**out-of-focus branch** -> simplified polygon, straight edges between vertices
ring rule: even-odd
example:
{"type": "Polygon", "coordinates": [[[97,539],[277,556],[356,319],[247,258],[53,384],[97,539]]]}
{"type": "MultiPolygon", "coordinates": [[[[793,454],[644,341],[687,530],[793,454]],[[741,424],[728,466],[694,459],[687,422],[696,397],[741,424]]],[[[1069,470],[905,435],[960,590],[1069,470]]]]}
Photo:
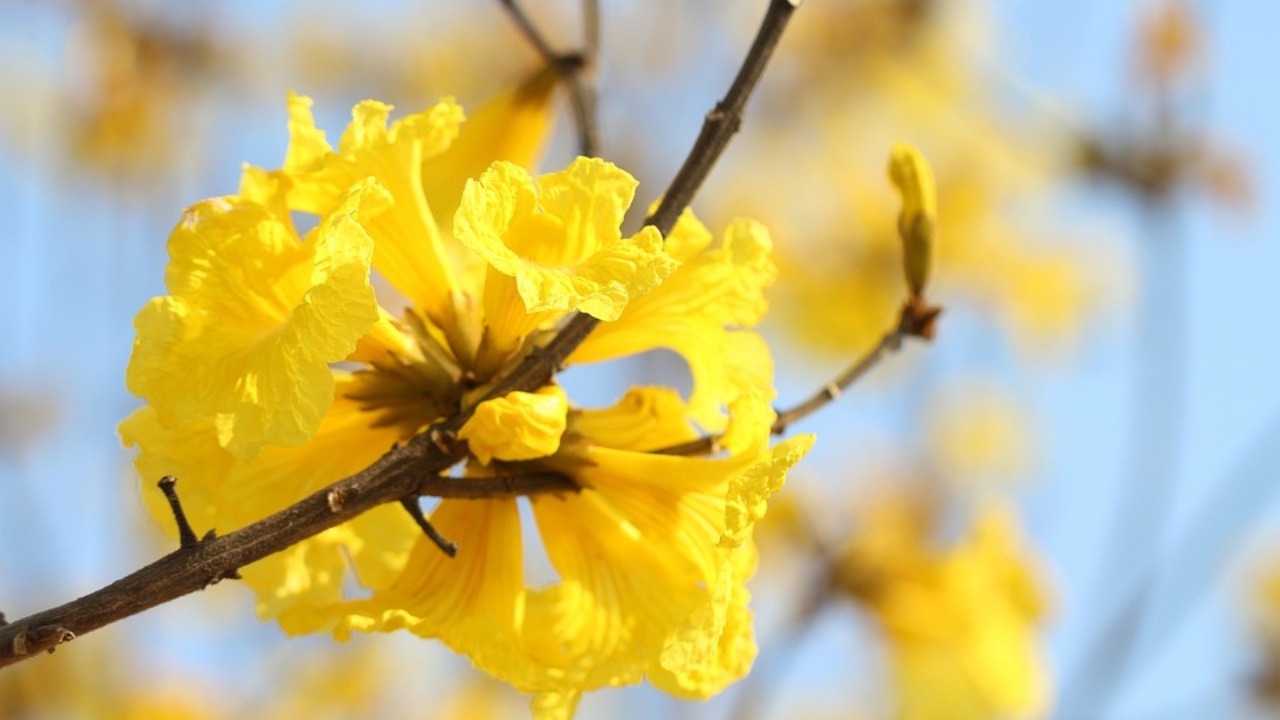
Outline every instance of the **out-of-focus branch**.
{"type": "Polygon", "coordinates": [[[556,51],[516,0],[499,0],[525,37],[549,66],[556,68],[568,91],[578,133],[579,154],[590,157],[598,156],[600,144],[596,96],[593,79],[599,44],[599,10],[596,0],[584,0],[584,50],[580,52],[561,53],[556,51]]]}
{"type": "MultiPolygon", "coordinates": [[[[467,445],[456,436],[477,407],[472,405],[400,446],[396,446],[363,471],[319,491],[277,513],[221,537],[206,536],[193,547],[182,547],[157,561],[87,596],[0,627],[0,667],[9,666],[87,633],[201,589],[224,578],[234,577],[238,569],[350,520],[375,507],[419,495],[460,496],[475,479],[438,475],[466,457],[467,445]]],[[[741,122],[743,109],[797,3],[790,0],[773,0],[732,87],[708,117],[702,133],[649,223],[666,236],[741,122]]],[[[599,321],[577,313],[547,346],[529,356],[487,394],[480,402],[518,390],[533,390],[546,384],[599,321]]],[[[521,493],[508,493],[504,487],[493,487],[491,497],[569,491],[562,479],[542,475],[536,480],[497,480],[520,485],[521,493]]]]}

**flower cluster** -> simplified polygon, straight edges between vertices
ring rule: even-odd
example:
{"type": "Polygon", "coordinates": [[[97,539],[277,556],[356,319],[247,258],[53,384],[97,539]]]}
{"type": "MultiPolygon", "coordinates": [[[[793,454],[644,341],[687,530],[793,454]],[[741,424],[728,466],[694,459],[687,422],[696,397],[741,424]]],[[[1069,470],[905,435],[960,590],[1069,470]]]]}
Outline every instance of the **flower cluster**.
{"type": "MultiPolygon", "coordinates": [[[[407,630],[445,642],[486,671],[536,696],[534,707],[550,715],[569,715],[582,691],[648,680],[664,690],[685,697],[707,697],[747,672],[755,652],[745,581],[754,571],[753,525],[813,438],[799,437],[769,448],[773,365],[763,341],[751,329],[766,311],[762,293],[775,277],[768,231],[752,221],[734,221],[719,242],[688,212],[665,240],[650,226],[627,238],[619,230],[637,181],[608,162],[580,157],[564,170],[535,178],[528,172],[547,133],[552,75],[545,73],[479,109],[468,122],[451,99],[389,124],[389,105],[362,101],[336,147],[315,127],[309,98],[290,96],[290,142],[283,169],[246,168],[238,195],[202,201],[188,209],[170,238],[166,296],[154,298],[139,312],[127,384],[148,403],[120,426],[147,489],[161,474],[177,475],[196,532],[242,528],[370,465],[392,446],[475,404],[511,369],[550,340],[562,319],[577,310],[604,321],[567,361],[588,364],[664,347],[686,358],[695,384],[687,402],[668,388],[638,387],[604,410],[575,407],[556,383],[482,402],[459,434],[471,450],[462,472],[469,478],[556,472],[582,491],[531,497],[533,523],[559,580],[543,588],[526,582],[521,511],[515,497],[441,500],[429,517],[433,526],[460,546],[455,559],[441,553],[398,505],[383,506],[240,571],[257,595],[259,613],[291,633],[407,630]],[[719,434],[725,454],[703,459],[653,452],[694,439],[702,432],[719,434]],[[374,284],[380,277],[398,301],[379,304],[374,284]]],[[[143,491],[157,519],[170,517],[157,492],[143,491]]]]}

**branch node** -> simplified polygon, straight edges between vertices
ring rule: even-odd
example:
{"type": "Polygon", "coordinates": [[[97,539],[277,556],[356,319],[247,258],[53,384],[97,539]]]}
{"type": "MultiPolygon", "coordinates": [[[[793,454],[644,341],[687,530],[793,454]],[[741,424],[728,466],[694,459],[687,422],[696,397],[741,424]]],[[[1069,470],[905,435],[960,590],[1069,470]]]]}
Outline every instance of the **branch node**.
{"type": "Polygon", "coordinates": [[[53,643],[55,643],[46,650],[50,655],[55,651],[57,646],[75,639],[76,635],[71,631],[63,627],[57,627],[53,629],[54,636],[53,643]]]}
{"type": "Polygon", "coordinates": [[[28,654],[28,647],[27,643],[28,635],[28,628],[23,627],[14,637],[12,643],[13,654],[23,656],[28,654]]]}
{"type": "Polygon", "coordinates": [[[943,311],[943,307],[930,305],[922,296],[914,295],[906,301],[903,307],[900,323],[900,329],[903,335],[917,337],[928,341],[934,338],[936,331],[937,318],[943,311]]]}
{"type": "Polygon", "coordinates": [[[353,488],[344,486],[332,489],[327,496],[327,501],[330,511],[336,514],[341,512],[346,506],[355,496],[356,492],[353,488]]]}
{"type": "Polygon", "coordinates": [[[188,549],[196,547],[199,542],[186,516],[176,491],[176,485],[177,479],[173,476],[165,476],[158,481],[159,488],[165,496],[169,504],[177,525],[181,548],[188,549]]]}
{"type": "Polygon", "coordinates": [[[432,526],[423,513],[421,507],[418,503],[416,497],[409,497],[401,500],[402,505],[426,536],[443,552],[451,558],[456,556],[458,549],[457,544],[444,537],[432,526]]]}
{"type": "Polygon", "coordinates": [[[453,448],[457,441],[457,433],[452,430],[433,427],[427,431],[429,441],[442,453],[446,455],[452,454],[453,448]]]}

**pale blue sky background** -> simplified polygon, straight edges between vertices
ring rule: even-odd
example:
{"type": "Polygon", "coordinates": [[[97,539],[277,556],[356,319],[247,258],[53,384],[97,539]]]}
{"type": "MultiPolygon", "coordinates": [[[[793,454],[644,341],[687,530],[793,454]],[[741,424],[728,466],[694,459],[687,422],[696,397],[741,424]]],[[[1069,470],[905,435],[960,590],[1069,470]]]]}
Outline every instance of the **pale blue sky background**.
{"type": "MultiPolygon", "coordinates": [[[[55,400],[51,430],[20,454],[0,457],[0,609],[14,618],[103,585],[162,550],[138,540],[143,521],[114,424],[138,404],[122,387],[134,312],[162,287],[163,240],[181,207],[202,197],[233,191],[241,160],[276,165],[283,153],[283,114],[278,106],[246,122],[213,105],[199,126],[211,148],[207,173],[186,176],[147,199],[125,207],[95,184],[49,168],[56,138],[47,134],[20,151],[0,145],[0,391],[49,393],[55,400]]],[[[1280,523],[1273,491],[1280,461],[1280,428],[1265,429],[1280,409],[1280,385],[1275,376],[1280,308],[1280,192],[1272,181],[1280,164],[1280,106],[1272,77],[1280,4],[1236,2],[1199,3],[1208,21],[1212,94],[1203,107],[1203,123],[1214,135],[1247,152],[1256,181],[1257,209],[1247,218],[1229,216],[1194,198],[1183,206],[1179,229],[1186,241],[1188,277],[1186,434],[1180,448],[1172,527],[1159,551],[1178,567],[1198,568],[1188,549],[1212,548],[1221,538],[1242,537],[1280,549],[1280,523]],[[1263,449],[1246,475],[1252,489],[1225,504],[1209,534],[1185,540],[1200,508],[1260,437],[1263,449]]],[[[1093,323],[1072,357],[1041,366],[1010,360],[981,318],[959,306],[937,346],[909,351],[935,375],[997,370],[1032,407],[1042,443],[1040,476],[1022,492],[1028,533],[1050,564],[1060,600],[1047,645],[1055,668],[1069,673],[1100,626],[1094,582],[1125,462],[1133,346],[1133,308],[1117,306],[1093,323]]],[[[1255,553],[1238,556],[1223,574],[1175,577],[1161,597],[1189,597],[1201,584],[1214,584],[1189,619],[1153,633],[1168,638],[1160,653],[1149,653],[1108,718],[1250,717],[1240,689],[1251,659],[1242,618],[1242,588],[1255,553]]],[[[1003,50],[1017,74],[1085,117],[1107,123],[1125,114],[1129,84],[1123,75],[1133,21],[1142,3],[1001,0],[995,4],[1003,50]]],[[[263,655],[283,663],[273,627],[252,623],[249,593],[225,585],[131,621],[121,628],[137,641],[142,662],[164,677],[198,672],[212,688],[224,683],[262,688],[270,674],[257,662],[263,655]]],[[[852,702],[884,679],[864,663],[869,634],[844,609],[823,616],[774,699],[779,710],[852,702]]],[[[860,388],[806,429],[848,440],[819,447],[809,464],[814,473],[849,462],[916,417],[900,384],[872,382],[860,388]]],[[[659,132],[670,133],[672,170],[736,62],[746,36],[708,43],[706,65],[690,71],[690,85],[665,107],[659,132]]],[[[57,46],[69,23],[65,10],[0,2],[0,56],[20,45],[44,57],[46,70],[59,66],[57,46]]],[[[1132,202],[1105,191],[1081,190],[1067,201],[1074,212],[1121,228],[1122,252],[1135,259],[1139,220],[1132,202]]],[[[425,687],[439,686],[444,652],[406,637],[382,642],[428,672],[425,687]]],[[[624,699],[671,711],[670,701],[632,690],[589,701],[582,716],[607,716],[624,699]]],[[[779,383],[782,398],[796,398],[812,389],[814,370],[784,356],[779,383]]],[[[0,63],[0,104],[21,104],[39,75],[15,70],[0,63]]],[[[3,431],[40,424],[39,412],[7,410],[3,431]]],[[[340,103],[320,112],[322,123],[336,128],[344,112],[340,103]]],[[[722,714],[726,700],[678,712],[722,714]]],[[[762,607],[762,640],[769,652],[770,610],[762,607]]],[[[242,2],[247,18],[270,12],[242,2]]],[[[601,399],[613,397],[610,384],[599,385],[601,399]]],[[[604,129],[610,127],[607,84],[604,129]]]]}

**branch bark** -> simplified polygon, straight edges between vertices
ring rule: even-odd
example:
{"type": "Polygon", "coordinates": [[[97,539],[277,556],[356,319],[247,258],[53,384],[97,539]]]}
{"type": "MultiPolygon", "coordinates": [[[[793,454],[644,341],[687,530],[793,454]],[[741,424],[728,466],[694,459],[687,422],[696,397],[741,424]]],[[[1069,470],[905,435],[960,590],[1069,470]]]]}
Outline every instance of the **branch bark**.
{"type": "MultiPolygon", "coordinates": [[[[0,626],[0,667],[11,665],[95,630],[196,591],[237,573],[238,569],[349,520],[377,506],[424,494],[455,498],[473,490],[473,479],[446,477],[438,475],[467,456],[467,446],[456,435],[473,413],[475,404],[389,452],[365,470],[317,492],[290,507],[250,525],[221,537],[207,537],[192,547],[183,547],[103,588],[71,602],[0,626]]],[[[755,40],[729,92],[708,116],[701,133],[654,215],[646,221],[666,236],[739,126],[746,101],[756,85],[798,0],[772,0],[755,40]]],[[[599,321],[576,313],[548,345],[531,355],[487,394],[484,401],[518,390],[532,391],[546,384],[599,321]]],[[[543,477],[540,481],[525,481],[510,488],[493,486],[488,497],[567,491],[562,479],[543,477]]]]}

